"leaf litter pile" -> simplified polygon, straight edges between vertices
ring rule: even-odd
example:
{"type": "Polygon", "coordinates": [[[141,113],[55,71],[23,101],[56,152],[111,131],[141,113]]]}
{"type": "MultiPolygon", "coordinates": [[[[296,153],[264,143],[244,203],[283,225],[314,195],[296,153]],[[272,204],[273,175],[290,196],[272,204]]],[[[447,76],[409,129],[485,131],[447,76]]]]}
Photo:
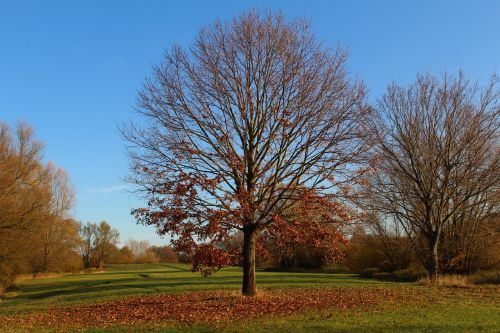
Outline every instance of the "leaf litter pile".
{"type": "Polygon", "coordinates": [[[151,322],[170,320],[188,323],[207,322],[218,322],[249,319],[265,316],[274,316],[287,315],[303,311],[332,308],[337,310],[376,304],[388,299],[395,299],[406,296],[408,291],[394,288],[360,288],[310,289],[284,289],[266,290],[256,297],[250,298],[241,296],[235,291],[211,291],[150,295],[98,303],[91,305],[54,308],[35,312],[25,315],[19,315],[0,318],[0,323],[28,327],[75,327],[129,325],[151,322]]]}

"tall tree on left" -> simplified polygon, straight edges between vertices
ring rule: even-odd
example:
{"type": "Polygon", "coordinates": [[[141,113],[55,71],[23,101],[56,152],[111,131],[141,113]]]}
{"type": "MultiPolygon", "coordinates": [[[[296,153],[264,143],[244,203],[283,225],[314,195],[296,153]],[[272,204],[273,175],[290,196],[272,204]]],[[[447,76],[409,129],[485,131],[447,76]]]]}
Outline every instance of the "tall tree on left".
{"type": "Polygon", "coordinates": [[[35,139],[33,130],[30,126],[21,123],[14,129],[5,124],[0,124],[0,272],[0,285],[9,286],[13,281],[13,277],[19,273],[31,273],[46,268],[50,254],[37,256],[42,253],[42,238],[55,222],[68,217],[67,213],[71,206],[72,196],[68,179],[64,172],[51,165],[44,164],[42,155],[43,145],[35,139]]]}

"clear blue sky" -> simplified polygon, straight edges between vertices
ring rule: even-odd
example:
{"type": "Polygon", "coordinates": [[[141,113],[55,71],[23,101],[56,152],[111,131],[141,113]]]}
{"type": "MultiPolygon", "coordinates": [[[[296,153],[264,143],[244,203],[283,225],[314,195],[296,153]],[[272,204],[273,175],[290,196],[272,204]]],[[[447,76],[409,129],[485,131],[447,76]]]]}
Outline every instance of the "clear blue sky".
{"type": "Polygon", "coordinates": [[[75,218],[85,221],[99,221],[104,219],[120,230],[122,242],[130,238],[149,240],[156,244],[166,243],[149,228],[137,225],[129,214],[131,208],[140,206],[141,202],[123,191],[127,164],[122,141],[117,131],[117,125],[133,117],[133,107],[137,90],[153,64],[158,62],[164,49],[176,42],[187,46],[200,28],[218,18],[227,19],[253,8],[280,10],[288,17],[308,16],[319,38],[331,45],[339,43],[350,48],[349,68],[352,74],[364,80],[370,89],[372,101],[377,99],[391,81],[406,83],[414,79],[416,73],[464,70],[468,78],[485,81],[494,71],[500,72],[500,1],[254,1],[40,1],[0,0],[0,120],[13,124],[20,119],[34,126],[40,139],[46,143],[46,158],[68,170],[77,191],[77,201],[74,211],[75,218]]]}

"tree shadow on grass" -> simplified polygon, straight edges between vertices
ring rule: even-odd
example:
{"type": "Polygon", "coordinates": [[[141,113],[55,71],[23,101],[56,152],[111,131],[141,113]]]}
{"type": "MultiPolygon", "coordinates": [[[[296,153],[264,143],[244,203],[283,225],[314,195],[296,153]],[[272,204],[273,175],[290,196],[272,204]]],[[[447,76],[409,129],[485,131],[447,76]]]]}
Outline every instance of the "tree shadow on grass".
{"type": "MultiPolygon", "coordinates": [[[[161,293],[228,289],[233,290],[241,287],[241,271],[237,270],[222,272],[206,278],[197,273],[188,273],[189,269],[172,265],[164,265],[166,269],[154,270],[136,270],[129,273],[122,271],[98,274],[77,275],[60,280],[46,281],[39,284],[30,284],[21,286],[21,292],[16,296],[3,303],[4,310],[11,311],[18,309],[32,309],[44,306],[53,306],[95,302],[118,298],[161,293]],[[172,273],[179,273],[173,276],[172,273]]],[[[257,278],[258,288],[264,289],[289,288],[309,288],[358,287],[367,286],[367,281],[351,276],[337,276],[330,274],[282,273],[257,272],[257,278]]],[[[386,283],[368,284],[369,285],[383,285],[386,283]]]]}
{"type": "Polygon", "coordinates": [[[170,265],[164,264],[163,266],[177,270],[177,271],[192,272],[191,269],[184,268],[172,266],[170,265]]]}
{"type": "MultiPolygon", "coordinates": [[[[203,290],[226,289],[238,288],[241,283],[241,278],[237,276],[214,278],[190,277],[192,278],[181,277],[173,280],[168,278],[142,277],[137,274],[137,277],[120,279],[86,281],[81,283],[77,283],[69,281],[55,285],[51,285],[51,289],[47,290],[47,286],[42,286],[31,288],[24,293],[15,298],[21,300],[39,300],[63,296],[66,298],[77,298],[86,299],[85,295],[90,299],[97,299],[105,295],[130,296],[145,293],[156,293],[178,291],[186,292],[190,290],[195,291],[203,290]]],[[[277,277],[258,281],[260,288],[290,288],[327,287],[344,286],[339,281],[331,280],[327,280],[320,278],[315,279],[306,277],[296,277],[293,279],[289,279],[277,277]]],[[[362,285],[362,281],[355,283],[349,281],[346,285],[351,286],[362,285]]]]}

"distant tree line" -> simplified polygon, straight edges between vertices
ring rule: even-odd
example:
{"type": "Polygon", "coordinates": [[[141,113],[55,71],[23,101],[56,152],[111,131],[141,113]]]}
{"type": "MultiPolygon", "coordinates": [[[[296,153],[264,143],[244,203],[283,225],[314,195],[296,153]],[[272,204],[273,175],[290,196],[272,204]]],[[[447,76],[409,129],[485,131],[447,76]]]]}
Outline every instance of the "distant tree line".
{"type": "Polygon", "coordinates": [[[84,268],[91,268],[100,269],[106,264],[135,264],[158,263],[175,263],[179,261],[177,252],[175,252],[171,246],[154,246],[145,240],[137,240],[129,239],[123,246],[119,247],[119,231],[113,228],[104,220],[99,223],[92,223],[80,224],[80,239],[78,251],[81,255],[84,268]]]}
{"type": "MultiPolygon", "coordinates": [[[[407,276],[411,281],[427,275],[427,270],[419,255],[419,251],[415,249],[410,238],[403,233],[392,230],[375,231],[365,226],[358,226],[352,233],[348,245],[345,249],[345,259],[343,263],[350,271],[362,274],[366,272],[369,275],[376,272],[401,274],[407,276]]],[[[473,250],[473,255],[466,256],[464,251],[457,250],[459,244],[448,242],[441,244],[440,249],[441,273],[446,274],[467,274],[482,270],[483,271],[496,270],[500,269],[500,217],[496,216],[484,222],[484,227],[477,236],[482,241],[476,243],[473,250]]]]}
{"type": "Polygon", "coordinates": [[[112,264],[137,264],[160,263],[175,263],[179,262],[179,255],[170,245],[158,246],[152,245],[147,241],[129,240],[120,248],[115,246],[111,248],[108,257],[107,263],[112,264]]]}
{"type": "Polygon", "coordinates": [[[51,163],[43,163],[43,144],[35,139],[33,129],[28,125],[20,123],[14,129],[5,124],[0,124],[0,287],[8,287],[13,285],[16,276],[22,274],[31,274],[35,276],[47,272],[66,272],[77,271],[84,268],[101,268],[105,263],[120,262],[132,263],[139,262],[177,262],[176,253],[169,247],[154,247],[144,242],[130,241],[120,250],[116,245],[119,240],[118,231],[105,222],[81,224],[71,218],[70,213],[74,200],[74,194],[67,172],[51,163]],[[134,246],[138,242],[142,246],[134,246]]]}

